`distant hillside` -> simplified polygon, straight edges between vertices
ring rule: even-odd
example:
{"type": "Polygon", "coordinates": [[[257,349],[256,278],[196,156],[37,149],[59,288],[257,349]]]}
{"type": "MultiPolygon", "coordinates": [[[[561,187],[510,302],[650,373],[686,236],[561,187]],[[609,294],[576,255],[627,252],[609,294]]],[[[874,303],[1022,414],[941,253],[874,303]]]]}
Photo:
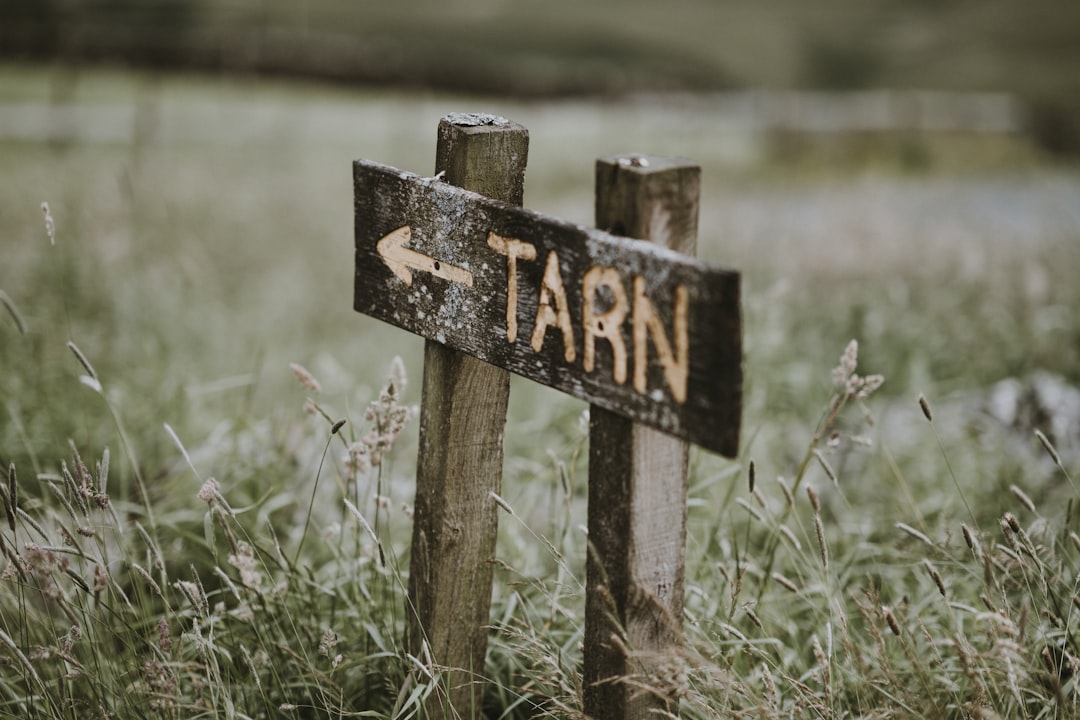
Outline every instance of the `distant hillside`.
{"type": "Polygon", "coordinates": [[[113,63],[233,72],[285,74],[367,84],[392,84],[526,96],[666,90],[711,90],[738,87],[808,88],[839,90],[879,87],[1013,92],[1025,100],[1033,128],[1047,148],[1080,153],[1080,4],[1073,0],[839,0],[748,2],[744,0],[686,0],[663,4],[648,0],[548,0],[543,3],[512,3],[505,0],[398,0],[394,2],[293,0],[0,0],[0,55],[17,59],[113,63]]]}

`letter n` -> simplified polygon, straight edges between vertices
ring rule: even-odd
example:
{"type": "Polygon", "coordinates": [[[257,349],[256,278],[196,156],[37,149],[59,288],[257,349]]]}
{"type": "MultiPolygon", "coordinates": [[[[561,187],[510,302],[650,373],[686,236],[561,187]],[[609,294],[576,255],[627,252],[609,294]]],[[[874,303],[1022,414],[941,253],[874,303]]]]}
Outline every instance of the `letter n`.
{"type": "Polygon", "coordinates": [[[674,353],[663,324],[645,291],[645,279],[637,275],[633,283],[633,337],[634,367],[633,386],[637,392],[644,394],[647,389],[648,347],[648,337],[651,336],[666,379],[676,402],[682,403],[686,401],[689,370],[688,334],[688,293],[684,285],[676,286],[673,319],[674,353]]]}

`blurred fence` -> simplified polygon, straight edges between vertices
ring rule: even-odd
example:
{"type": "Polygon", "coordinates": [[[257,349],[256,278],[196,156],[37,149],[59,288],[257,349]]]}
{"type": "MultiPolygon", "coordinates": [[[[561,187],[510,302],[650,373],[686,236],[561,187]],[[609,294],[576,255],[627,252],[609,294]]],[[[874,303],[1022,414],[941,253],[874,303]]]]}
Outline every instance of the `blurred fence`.
{"type": "MultiPolygon", "coordinates": [[[[797,92],[753,91],[695,94],[638,94],[619,101],[619,105],[643,122],[660,122],[669,107],[681,117],[696,117],[695,127],[742,137],[785,132],[810,134],[937,133],[1016,134],[1029,130],[1023,105],[1015,96],[999,93],[955,93],[932,91],[878,91],[850,92],[797,92]]],[[[91,99],[69,100],[61,93],[54,93],[52,102],[0,102],[0,139],[34,141],[132,142],[145,115],[154,115],[153,103],[145,96],[128,102],[96,102],[91,99]]],[[[214,138],[229,137],[231,129],[203,116],[212,110],[189,103],[186,107],[172,109],[172,117],[155,117],[157,130],[191,139],[210,132],[214,138]]],[[[273,120],[253,109],[234,116],[243,119],[243,136],[249,139],[273,131],[273,120]]],[[[58,75],[57,82],[71,81],[58,75]]]]}
{"type": "Polygon", "coordinates": [[[706,103],[714,117],[732,129],[818,133],[896,132],[901,131],[1001,133],[1020,132],[1023,128],[1023,114],[1020,102],[1010,94],[904,90],[874,90],[838,92],[803,91],[759,91],[735,92],[704,96],[701,101],[706,103]]]}
{"type": "Polygon", "coordinates": [[[889,0],[887,17],[912,24],[881,25],[863,39],[865,16],[852,0],[814,10],[815,24],[797,24],[799,3],[789,0],[731,16],[737,3],[696,1],[663,33],[645,32],[648,2],[604,3],[608,17],[598,24],[596,11],[579,15],[568,0],[560,0],[546,13],[523,12],[525,6],[495,2],[441,3],[310,0],[300,3],[277,0],[0,0],[0,58],[52,62],[78,67],[90,62],[221,72],[285,75],[370,85],[414,86],[513,97],[620,95],[637,91],[713,92],[760,86],[846,89],[856,92],[726,92],[713,100],[719,122],[747,129],[807,132],[923,131],[1028,132],[1040,146],[1057,154],[1080,156],[1080,94],[1074,67],[1080,15],[1054,0],[1008,0],[976,28],[968,15],[931,4],[889,0]],[[872,87],[973,88],[1011,93],[875,92],[872,87]],[[899,27],[921,28],[923,39],[913,48],[899,27]],[[757,53],[753,62],[731,49],[737,45],[757,53]]]}

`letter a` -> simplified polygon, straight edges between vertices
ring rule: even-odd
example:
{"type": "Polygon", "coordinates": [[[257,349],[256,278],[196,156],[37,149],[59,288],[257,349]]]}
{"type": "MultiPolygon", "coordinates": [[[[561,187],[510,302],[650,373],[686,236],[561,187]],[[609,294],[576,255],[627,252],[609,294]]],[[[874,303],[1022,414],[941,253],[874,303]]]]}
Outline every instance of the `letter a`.
{"type": "Polygon", "coordinates": [[[531,338],[531,345],[534,351],[538,352],[542,349],[547,326],[553,322],[562,331],[564,348],[564,357],[567,363],[575,362],[576,354],[574,334],[566,295],[561,276],[558,257],[555,251],[551,251],[548,255],[544,272],[534,328],[531,338]],[[553,299],[557,310],[552,307],[553,299]]]}

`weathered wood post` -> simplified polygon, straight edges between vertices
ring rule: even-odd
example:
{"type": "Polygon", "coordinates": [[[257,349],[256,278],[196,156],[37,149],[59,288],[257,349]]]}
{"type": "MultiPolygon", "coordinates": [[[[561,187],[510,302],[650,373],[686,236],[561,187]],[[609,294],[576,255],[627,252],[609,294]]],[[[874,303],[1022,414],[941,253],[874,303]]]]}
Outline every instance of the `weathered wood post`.
{"type": "Polygon", "coordinates": [[[455,115],[440,123],[436,178],[426,178],[366,160],[353,162],[356,250],[354,309],[427,338],[406,644],[412,654],[442,670],[440,688],[427,701],[427,716],[476,717],[480,711],[496,527],[495,494],[500,488],[509,370],[590,402],[592,414],[589,503],[590,544],[585,648],[586,712],[597,718],[640,718],[678,709],[671,687],[659,682],[665,661],[677,655],[681,635],[686,511],[686,441],[731,457],[737,453],[742,395],[740,280],[738,272],[705,265],[691,256],[696,235],[699,169],[685,162],[638,156],[599,161],[597,222],[604,229],[586,228],[515,207],[521,203],[527,141],[525,129],[490,115],[455,115]]]}
{"type": "MultiPolygon", "coordinates": [[[[584,674],[584,707],[586,715],[597,720],[655,719],[657,710],[677,714],[678,701],[657,675],[681,644],[686,523],[688,443],[594,405],[590,407],[590,440],[588,502],[589,548],[587,574],[584,674]]],[[[686,255],[695,255],[701,169],[693,163],[656,157],[626,156],[597,160],[595,225],[614,234],[652,241],[686,255]]],[[[648,323],[634,321],[632,336],[635,344],[649,342],[648,323]]]]}
{"type": "MultiPolygon", "coordinates": [[[[497,508],[491,494],[501,492],[504,429],[509,391],[509,373],[430,339],[425,346],[416,495],[408,593],[409,601],[406,645],[416,658],[430,657],[437,666],[450,669],[441,676],[442,687],[430,696],[426,708],[429,717],[480,717],[497,526],[497,508]]],[[[522,205],[529,132],[524,127],[493,115],[453,114],[440,120],[435,167],[446,182],[510,204],[522,205]]],[[[441,270],[436,260],[433,271],[441,270]]]]}

